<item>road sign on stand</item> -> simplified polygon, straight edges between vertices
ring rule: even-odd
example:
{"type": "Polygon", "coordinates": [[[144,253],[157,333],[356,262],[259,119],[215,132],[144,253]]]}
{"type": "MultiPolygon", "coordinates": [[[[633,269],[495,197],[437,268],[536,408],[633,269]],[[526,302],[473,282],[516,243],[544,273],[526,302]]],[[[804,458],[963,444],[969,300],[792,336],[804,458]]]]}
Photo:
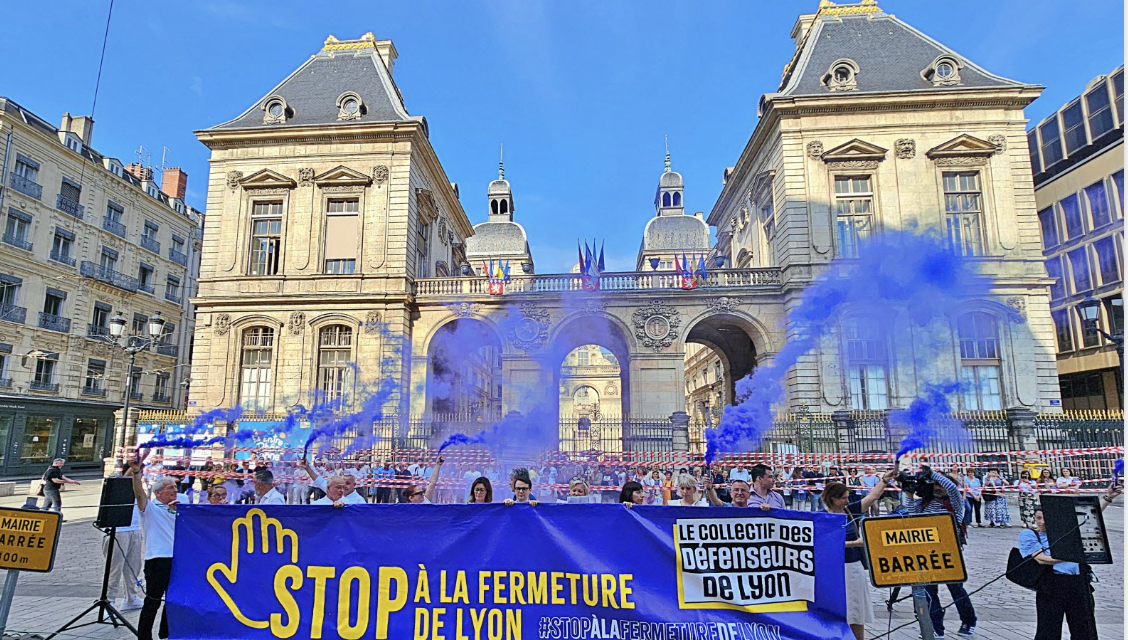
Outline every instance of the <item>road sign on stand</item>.
{"type": "Polygon", "coordinates": [[[948,513],[866,518],[862,520],[862,531],[872,584],[878,588],[960,582],[966,581],[967,576],[954,517],[948,513]]]}

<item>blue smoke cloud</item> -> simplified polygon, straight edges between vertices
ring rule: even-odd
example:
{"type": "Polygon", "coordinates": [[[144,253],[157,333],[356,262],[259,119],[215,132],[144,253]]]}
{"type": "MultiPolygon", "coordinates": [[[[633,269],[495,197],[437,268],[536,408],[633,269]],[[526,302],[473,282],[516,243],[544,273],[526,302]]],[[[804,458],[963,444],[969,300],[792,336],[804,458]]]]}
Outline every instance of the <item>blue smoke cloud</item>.
{"type": "MultiPolygon", "coordinates": [[[[907,435],[902,439],[900,448],[896,454],[897,458],[914,450],[926,448],[941,435],[941,425],[945,424],[953,410],[948,401],[948,396],[964,390],[967,383],[951,382],[938,384],[925,384],[923,393],[911,403],[907,409],[890,411],[889,421],[890,425],[900,425],[907,428],[907,435]]],[[[948,437],[952,436],[951,432],[944,434],[948,437]]]]}
{"type": "MultiPolygon", "coordinates": [[[[773,424],[772,407],[784,400],[788,371],[806,354],[816,348],[846,312],[886,319],[903,313],[915,326],[924,326],[941,317],[966,299],[987,295],[991,282],[968,263],[951,252],[944,238],[931,229],[922,233],[911,231],[879,234],[863,245],[857,260],[835,262],[801,293],[798,303],[788,313],[787,324],[792,334],[769,364],[759,367],[749,376],[735,383],[737,404],[726,408],[717,427],[707,432],[706,461],[711,462],[720,453],[756,449],[773,424]]],[[[917,344],[908,346],[918,351],[928,347],[917,344]]]]}

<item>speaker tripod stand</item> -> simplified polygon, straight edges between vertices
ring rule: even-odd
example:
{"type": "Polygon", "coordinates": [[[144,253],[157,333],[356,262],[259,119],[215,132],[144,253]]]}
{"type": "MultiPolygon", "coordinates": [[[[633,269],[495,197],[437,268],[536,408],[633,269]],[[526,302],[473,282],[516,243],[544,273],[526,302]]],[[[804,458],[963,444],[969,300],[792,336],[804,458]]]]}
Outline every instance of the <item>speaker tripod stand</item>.
{"type": "Polygon", "coordinates": [[[108,598],[111,563],[116,543],[116,527],[109,527],[109,537],[101,590],[99,598],[88,608],[46,638],[46,640],[51,640],[62,632],[96,624],[109,624],[116,628],[120,626],[126,627],[134,636],[138,636],[138,631],[113,604],[108,598]],[[94,611],[97,611],[97,619],[79,624],[75,624],[94,611]]]}

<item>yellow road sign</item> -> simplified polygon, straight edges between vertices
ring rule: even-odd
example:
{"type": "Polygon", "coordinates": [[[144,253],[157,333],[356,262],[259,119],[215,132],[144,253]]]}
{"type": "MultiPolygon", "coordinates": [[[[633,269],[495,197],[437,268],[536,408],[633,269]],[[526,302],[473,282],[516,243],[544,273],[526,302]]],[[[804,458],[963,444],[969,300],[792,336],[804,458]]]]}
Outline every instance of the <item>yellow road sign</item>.
{"type": "Polygon", "coordinates": [[[0,569],[5,569],[36,572],[47,572],[52,569],[61,526],[61,514],[57,512],[10,508],[0,508],[0,569]]]}
{"type": "Polygon", "coordinates": [[[862,528],[872,584],[877,587],[956,582],[964,582],[967,578],[954,517],[950,513],[903,516],[891,516],[862,519],[862,528]]]}

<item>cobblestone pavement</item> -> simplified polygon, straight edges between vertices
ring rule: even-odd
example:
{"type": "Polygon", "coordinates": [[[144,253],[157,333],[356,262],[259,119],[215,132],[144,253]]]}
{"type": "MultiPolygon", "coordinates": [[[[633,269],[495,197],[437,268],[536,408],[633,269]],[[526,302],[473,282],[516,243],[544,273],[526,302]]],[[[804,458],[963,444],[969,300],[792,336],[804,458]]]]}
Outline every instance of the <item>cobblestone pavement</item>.
{"type": "MultiPolygon", "coordinates": [[[[92,527],[101,484],[96,478],[64,494],[64,513],[66,517],[54,570],[46,574],[25,573],[20,576],[6,637],[35,637],[26,634],[37,633],[45,636],[90,605],[98,596],[102,572],[101,533],[92,527]]],[[[1001,578],[971,596],[979,619],[977,636],[983,639],[1020,640],[1032,638],[1035,620],[1033,594],[1001,578]]],[[[965,555],[971,577],[966,585],[969,592],[982,586],[1005,570],[1007,556],[1021,529],[1012,526],[1008,529],[971,529],[965,555]]],[[[1101,639],[1123,638],[1124,570],[1122,563],[1093,567],[1098,580],[1097,620],[1101,639]]],[[[128,631],[105,625],[93,625],[59,636],[60,640],[130,638],[128,631]]],[[[1124,546],[1124,511],[1118,503],[1104,514],[1116,560],[1124,546]]],[[[873,589],[871,596],[878,622],[867,627],[867,638],[885,634],[889,618],[883,603],[889,592],[873,589]]],[[[911,598],[896,604],[892,612],[892,628],[912,621],[911,598]]],[[[890,635],[893,640],[917,639],[919,633],[913,624],[890,635]]],[[[953,606],[945,618],[948,636],[954,638],[959,622],[953,606]]],[[[0,506],[20,506],[24,503],[23,486],[19,495],[0,499],[0,506]]],[[[951,603],[946,589],[940,589],[943,604],[951,603]]],[[[132,622],[136,621],[138,611],[125,614],[132,622]]],[[[1019,522],[1016,510],[1012,510],[1012,522],[1019,522]]]]}

